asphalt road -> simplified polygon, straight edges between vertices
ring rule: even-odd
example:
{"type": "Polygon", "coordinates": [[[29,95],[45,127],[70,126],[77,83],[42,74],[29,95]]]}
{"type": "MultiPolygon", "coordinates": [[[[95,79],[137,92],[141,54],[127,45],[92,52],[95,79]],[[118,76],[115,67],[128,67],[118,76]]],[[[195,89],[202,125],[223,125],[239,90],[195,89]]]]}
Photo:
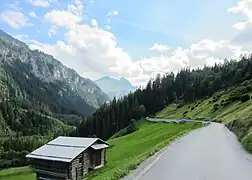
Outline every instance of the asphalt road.
{"type": "Polygon", "coordinates": [[[211,123],[211,124],[200,129],[195,130],[168,146],[168,148],[142,163],[137,169],[124,179],[141,180],[252,180],[252,157],[247,153],[243,149],[233,133],[227,129],[224,125],[216,123],[211,123]]]}
{"type": "Polygon", "coordinates": [[[183,121],[184,122],[197,122],[205,124],[205,123],[207,124],[208,122],[207,121],[193,120],[185,118],[177,119],[172,119],[158,118],[148,118],[147,116],[146,120],[153,122],[168,122],[168,123],[172,122],[176,122],[178,123],[183,121]]]}

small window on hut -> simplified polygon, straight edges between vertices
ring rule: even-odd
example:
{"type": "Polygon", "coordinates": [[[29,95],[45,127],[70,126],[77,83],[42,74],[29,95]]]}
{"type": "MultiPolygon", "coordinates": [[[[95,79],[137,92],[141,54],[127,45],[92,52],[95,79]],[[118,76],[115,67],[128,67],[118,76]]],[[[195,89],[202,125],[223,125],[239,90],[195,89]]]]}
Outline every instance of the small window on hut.
{"type": "Polygon", "coordinates": [[[83,161],[83,157],[80,157],[79,159],[79,163],[82,163],[83,161]]]}

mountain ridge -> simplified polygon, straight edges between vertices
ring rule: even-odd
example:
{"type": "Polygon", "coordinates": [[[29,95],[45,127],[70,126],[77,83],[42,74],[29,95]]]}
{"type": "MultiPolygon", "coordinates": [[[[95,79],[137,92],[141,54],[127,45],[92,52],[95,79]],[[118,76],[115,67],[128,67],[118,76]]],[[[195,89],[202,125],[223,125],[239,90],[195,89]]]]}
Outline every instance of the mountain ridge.
{"type": "Polygon", "coordinates": [[[96,84],[106,93],[109,95],[110,99],[113,99],[115,96],[117,99],[119,98],[125,95],[126,95],[131,92],[135,91],[138,88],[134,86],[125,78],[123,77],[119,78],[121,79],[117,79],[107,76],[105,76],[100,78],[96,80],[95,79],[96,84]]]}
{"type": "MultiPolygon", "coordinates": [[[[102,92],[101,88],[95,84],[92,80],[82,77],[74,70],[63,65],[60,61],[56,59],[51,55],[49,55],[37,50],[30,50],[26,44],[22,44],[22,42],[13,38],[13,41],[11,41],[11,35],[6,34],[2,31],[0,34],[1,38],[4,33],[4,37],[8,37],[8,41],[14,43],[18,42],[17,46],[19,46],[19,51],[26,51],[23,54],[19,53],[19,59],[24,63],[31,65],[31,70],[35,76],[46,82],[54,82],[61,81],[68,84],[76,93],[82,94],[83,98],[95,108],[98,108],[102,104],[108,100],[108,98],[106,94],[102,92]],[[99,98],[95,98],[93,95],[93,92],[105,100],[100,101],[99,98]],[[87,96],[83,93],[86,93],[90,96],[87,96]]],[[[8,49],[1,47],[2,51],[8,52],[8,49]]]]}
{"type": "Polygon", "coordinates": [[[14,38],[3,31],[0,31],[0,117],[0,134],[9,134],[10,132],[21,133],[26,135],[41,134],[45,135],[51,133],[55,134],[61,129],[70,129],[63,123],[56,122],[59,120],[63,122],[62,119],[69,122],[64,116],[69,117],[69,115],[77,115],[77,120],[80,121],[82,116],[90,116],[96,109],[109,100],[108,95],[102,91],[91,79],[81,77],[76,71],[65,66],[51,55],[49,55],[37,50],[31,50],[28,45],[14,38]],[[6,128],[9,132],[4,132],[6,128]]]}

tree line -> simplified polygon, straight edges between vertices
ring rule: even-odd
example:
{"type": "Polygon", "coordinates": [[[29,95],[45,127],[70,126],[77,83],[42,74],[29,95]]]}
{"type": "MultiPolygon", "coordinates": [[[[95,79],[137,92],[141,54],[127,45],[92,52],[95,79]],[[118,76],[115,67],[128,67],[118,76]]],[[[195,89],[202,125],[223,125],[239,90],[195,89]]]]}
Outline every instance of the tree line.
{"type": "Polygon", "coordinates": [[[28,153],[37,148],[45,144],[49,141],[53,139],[53,136],[39,136],[35,135],[33,136],[26,136],[20,137],[16,136],[10,137],[4,137],[0,138],[0,169],[4,168],[20,166],[28,165],[29,163],[27,159],[25,157],[28,153]]]}
{"type": "Polygon", "coordinates": [[[158,75],[154,78],[150,80],[145,88],[140,88],[134,92],[118,100],[114,99],[110,102],[101,106],[100,108],[95,111],[92,117],[89,117],[81,122],[74,135],[81,136],[96,136],[105,139],[107,139],[120,130],[128,126],[131,119],[136,119],[138,120],[147,115],[152,115],[166,107],[169,104],[173,102],[184,103],[192,101],[196,99],[212,96],[216,92],[220,90],[227,90],[232,87],[252,78],[252,55],[247,56],[245,55],[238,60],[225,60],[223,64],[216,64],[212,67],[205,66],[204,68],[192,69],[189,67],[182,69],[176,74],[172,72],[162,76],[158,75]]]}

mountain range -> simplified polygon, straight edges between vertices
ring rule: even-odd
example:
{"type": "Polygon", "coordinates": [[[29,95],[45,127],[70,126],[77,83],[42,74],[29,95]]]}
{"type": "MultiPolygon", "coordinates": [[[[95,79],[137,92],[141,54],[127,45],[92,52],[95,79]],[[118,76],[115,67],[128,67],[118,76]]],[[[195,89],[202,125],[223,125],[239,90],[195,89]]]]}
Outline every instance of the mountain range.
{"type": "Polygon", "coordinates": [[[110,99],[117,98],[117,99],[125,95],[126,95],[131,92],[135,91],[138,88],[134,86],[128,81],[128,80],[123,77],[118,80],[119,79],[115,79],[108,76],[105,76],[95,81],[100,88],[106,93],[107,93],[110,98],[110,99]]]}
{"type": "Polygon", "coordinates": [[[102,104],[109,100],[109,96],[100,89],[96,83],[89,79],[81,77],[76,71],[65,66],[59,61],[52,56],[37,50],[32,50],[24,43],[14,38],[3,31],[0,30],[0,113],[0,129],[6,128],[11,130],[25,132],[30,129],[34,129],[34,126],[39,127],[43,125],[42,120],[39,125],[32,121],[26,122],[29,117],[22,119],[26,113],[32,112],[37,115],[43,116],[44,121],[43,122],[48,125],[46,120],[49,116],[50,121],[54,118],[59,116],[66,115],[89,116],[102,104]]]}

